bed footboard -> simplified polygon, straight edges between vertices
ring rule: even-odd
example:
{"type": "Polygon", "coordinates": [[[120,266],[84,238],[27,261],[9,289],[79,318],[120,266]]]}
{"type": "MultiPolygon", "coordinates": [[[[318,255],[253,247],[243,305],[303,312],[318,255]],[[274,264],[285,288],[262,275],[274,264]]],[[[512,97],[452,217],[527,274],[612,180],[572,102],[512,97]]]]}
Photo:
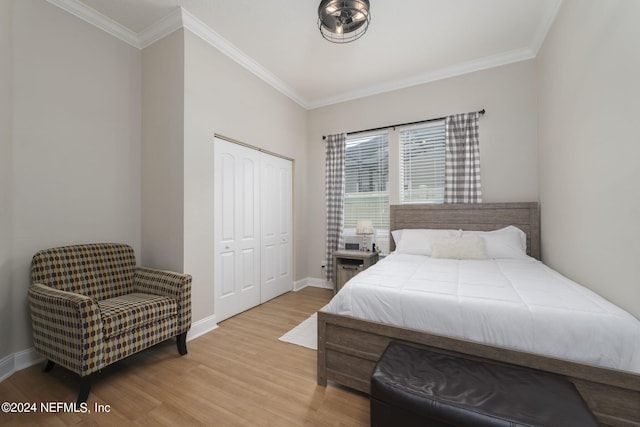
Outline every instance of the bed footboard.
{"type": "Polygon", "coordinates": [[[602,425],[609,426],[640,426],[640,375],[627,372],[593,366],[456,339],[361,320],[346,316],[341,316],[319,311],[318,316],[318,326],[317,379],[318,385],[325,386],[329,380],[368,394],[370,383],[370,376],[377,361],[389,342],[393,340],[403,341],[438,352],[454,354],[460,357],[510,364],[546,371],[564,376],[574,384],[602,425]]]}

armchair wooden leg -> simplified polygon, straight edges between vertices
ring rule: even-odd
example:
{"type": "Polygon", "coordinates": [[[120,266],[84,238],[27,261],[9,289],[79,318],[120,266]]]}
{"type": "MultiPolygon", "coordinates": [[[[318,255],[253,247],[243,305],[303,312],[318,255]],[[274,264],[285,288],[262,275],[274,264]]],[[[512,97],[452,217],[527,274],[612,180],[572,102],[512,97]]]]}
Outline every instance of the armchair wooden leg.
{"type": "Polygon", "coordinates": [[[186,338],[187,334],[186,332],[181,334],[177,335],[177,345],[178,351],[180,355],[184,355],[187,354],[186,338]]]}
{"type": "Polygon", "coordinates": [[[47,362],[44,368],[43,367],[43,372],[45,373],[51,371],[55,365],[55,364],[53,361],[49,360],[47,360],[47,362]]]}
{"type": "Polygon", "coordinates": [[[92,375],[87,375],[89,376],[81,377],[80,387],[78,396],[77,401],[77,406],[79,407],[81,403],[86,403],[91,387],[91,379],[92,375]]]}

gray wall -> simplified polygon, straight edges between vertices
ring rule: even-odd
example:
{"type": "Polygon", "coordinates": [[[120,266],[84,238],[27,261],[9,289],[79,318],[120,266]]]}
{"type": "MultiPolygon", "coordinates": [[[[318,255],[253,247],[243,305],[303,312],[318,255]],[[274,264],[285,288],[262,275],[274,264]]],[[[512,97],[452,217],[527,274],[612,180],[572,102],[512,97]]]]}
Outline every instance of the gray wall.
{"type": "MultiPolygon", "coordinates": [[[[11,7],[12,76],[10,82],[12,114],[0,114],[3,118],[12,117],[8,144],[4,143],[8,132],[2,131],[2,214],[0,224],[3,234],[0,250],[0,292],[2,296],[2,316],[7,316],[4,305],[9,304],[12,312],[11,320],[0,322],[0,357],[32,347],[26,294],[30,281],[30,259],[37,250],[59,245],[101,241],[129,242],[139,254],[140,246],[140,80],[141,55],[139,51],[48,3],[39,0],[2,1],[1,16],[6,21],[6,6],[11,7]],[[7,155],[11,172],[9,191],[5,182],[7,155]],[[12,266],[7,277],[7,265],[12,266]]],[[[7,101],[2,95],[1,108],[7,108],[7,101]]],[[[4,74],[1,89],[8,90],[4,74]]],[[[2,22],[3,37],[8,30],[2,22]]]]}
{"type": "Polygon", "coordinates": [[[0,358],[31,347],[26,295],[31,255],[39,249],[57,245],[94,241],[119,241],[131,243],[144,264],[181,270],[194,274],[194,321],[210,316],[213,310],[212,233],[212,140],[216,132],[294,159],[294,278],[320,277],[320,264],[324,257],[324,135],[487,108],[480,129],[484,201],[542,201],[542,253],[546,263],[639,316],[640,196],[634,184],[640,182],[639,147],[633,127],[640,97],[640,35],[633,19],[640,14],[640,3],[629,1],[566,0],[537,59],[518,63],[309,111],[303,109],[191,33],[182,29],[141,52],[42,0],[0,1],[0,218],[0,358]]]}
{"type": "Polygon", "coordinates": [[[251,73],[187,30],[180,30],[144,49],[143,56],[142,241],[144,264],[183,271],[192,275],[193,322],[214,317],[213,263],[214,255],[213,226],[214,213],[213,192],[213,140],[216,133],[294,159],[294,273],[296,278],[306,276],[306,243],[303,232],[307,225],[305,212],[306,152],[304,141],[306,134],[306,111],[251,73]]]}
{"type": "MultiPolygon", "coordinates": [[[[485,109],[486,113],[480,120],[481,165],[483,200],[487,202],[518,201],[538,201],[537,122],[536,88],[535,83],[535,63],[530,60],[444,80],[321,108],[309,112],[308,141],[308,157],[314,160],[308,171],[308,201],[309,223],[314,225],[307,231],[310,243],[307,270],[315,277],[320,277],[320,266],[325,257],[325,230],[324,167],[325,146],[322,135],[373,128],[389,124],[402,123],[485,109]]],[[[391,164],[390,169],[398,166],[391,164]]]]}
{"type": "Polygon", "coordinates": [[[142,57],[142,180],[142,219],[141,223],[142,243],[142,264],[146,266],[174,271],[183,271],[183,238],[184,222],[182,205],[183,201],[184,150],[183,146],[184,134],[184,51],[183,30],[178,30],[143,50],[142,57]]]}
{"type": "Polygon", "coordinates": [[[0,359],[14,352],[12,343],[13,335],[13,284],[11,280],[12,248],[12,126],[12,79],[13,63],[11,42],[12,38],[12,2],[0,1],[0,359]]]}
{"type": "Polygon", "coordinates": [[[625,0],[565,0],[537,58],[539,110],[539,135],[541,224],[543,259],[550,266],[591,289],[640,318],[640,189],[640,148],[637,126],[640,109],[640,25],[640,2],[625,0]]]}
{"type": "Polygon", "coordinates": [[[293,226],[294,280],[306,277],[306,262],[308,242],[305,237],[305,231],[308,226],[306,210],[306,188],[307,164],[305,140],[306,136],[306,111],[301,107],[204,41],[187,30],[184,37],[185,49],[185,127],[184,150],[184,256],[185,270],[193,276],[193,303],[194,321],[213,315],[213,266],[214,252],[213,229],[214,212],[213,193],[213,144],[214,134],[220,134],[268,151],[293,159],[293,184],[294,188],[293,205],[293,226]]]}

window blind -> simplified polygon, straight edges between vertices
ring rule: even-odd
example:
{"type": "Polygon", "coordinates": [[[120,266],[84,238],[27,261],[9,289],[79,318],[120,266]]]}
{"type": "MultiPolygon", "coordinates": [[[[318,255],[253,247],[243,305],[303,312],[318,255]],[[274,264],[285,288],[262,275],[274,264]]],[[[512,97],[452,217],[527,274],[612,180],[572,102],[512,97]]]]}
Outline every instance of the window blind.
{"type": "Polygon", "coordinates": [[[444,120],[401,130],[400,135],[400,203],[442,203],[444,199],[445,167],[445,124],[444,120]]]}
{"type": "Polygon", "coordinates": [[[389,220],[389,196],[388,192],[389,166],[388,156],[389,152],[389,141],[388,134],[386,133],[370,134],[365,136],[357,135],[347,138],[346,144],[345,167],[344,229],[355,229],[358,219],[364,219],[371,220],[376,233],[376,244],[384,251],[388,250],[389,220]]]}

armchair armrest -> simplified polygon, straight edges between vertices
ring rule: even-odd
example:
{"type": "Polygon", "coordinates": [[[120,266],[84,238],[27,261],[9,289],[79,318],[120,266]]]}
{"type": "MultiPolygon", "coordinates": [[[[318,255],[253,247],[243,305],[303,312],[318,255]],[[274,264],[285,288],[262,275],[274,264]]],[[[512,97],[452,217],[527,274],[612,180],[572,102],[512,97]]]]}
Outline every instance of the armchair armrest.
{"type": "Polygon", "coordinates": [[[190,329],[191,323],[191,291],[192,275],[143,267],[136,267],[134,278],[134,292],[139,292],[171,297],[178,302],[179,333],[185,333],[190,329]]]}
{"type": "Polygon", "coordinates": [[[28,297],[32,321],[34,346],[37,351],[50,360],[75,372],[81,376],[86,376],[102,368],[102,357],[103,325],[99,307],[96,301],[83,295],[59,290],[40,284],[33,284],[28,291],[28,297]]]}

